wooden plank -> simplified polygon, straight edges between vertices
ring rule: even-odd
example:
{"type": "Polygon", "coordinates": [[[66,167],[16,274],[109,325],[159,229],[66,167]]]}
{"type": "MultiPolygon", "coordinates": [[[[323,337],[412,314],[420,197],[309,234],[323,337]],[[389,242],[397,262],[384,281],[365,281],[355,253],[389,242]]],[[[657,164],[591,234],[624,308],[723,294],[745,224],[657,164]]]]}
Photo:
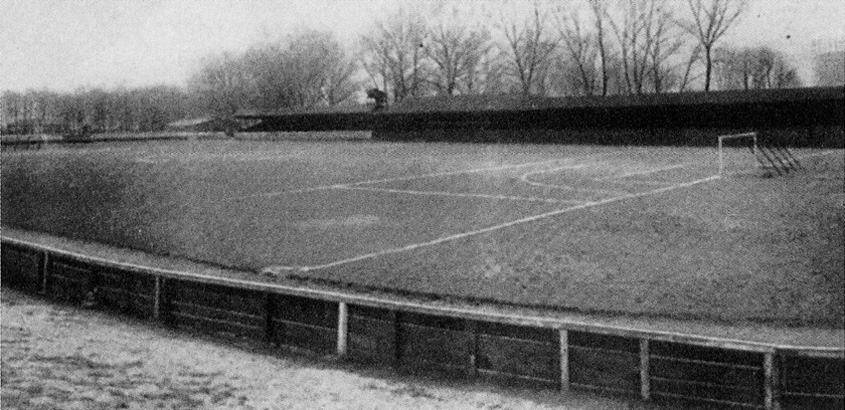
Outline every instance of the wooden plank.
{"type": "Polygon", "coordinates": [[[557,380],[559,372],[559,346],[551,344],[485,335],[480,335],[479,339],[478,368],[483,369],[546,380],[557,380]]]}
{"type": "Polygon", "coordinates": [[[591,333],[569,331],[569,345],[572,347],[586,347],[605,350],[626,352],[637,355],[639,354],[639,339],[591,333]]]}
{"type": "Polygon", "coordinates": [[[661,379],[663,378],[653,377],[651,382],[652,386],[652,396],[680,396],[693,399],[703,399],[714,400],[758,406],[762,406],[764,400],[762,386],[757,389],[747,389],[735,388],[730,386],[684,381],[661,379]]]}
{"type": "Polygon", "coordinates": [[[413,362],[422,361],[435,363],[453,367],[467,368],[469,360],[469,353],[467,337],[465,332],[448,329],[434,328],[406,323],[400,323],[402,337],[400,349],[402,362],[413,362]]]}
{"type": "Polygon", "coordinates": [[[391,363],[394,359],[394,324],[391,322],[355,316],[350,316],[349,321],[349,352],[352,357],[369,361],[375,361],[385,363],[391,363]]]}
{"type": "Polygon", "coordinates": [[[354,316],[366,318],[376,319],[384,321],[391,321],[393,317],[391,310],[383,308],[378,308],[366,306],[356,305],[349,305],[349,312],[350,316],[354,316]]]}
{"type": "Polygon", "coordinates": [[[741,351],[715,347],[707,347],[678,343],[669,342],[653,341],[650,346],[651,354],[654,356],[671,357],[717,363],[726,363],[756,367],[761,368],[763,360],[763,353],[741,351]]]}
{"type": "Polygon", "coordinates": [[[261,315],[255,315],[229,310],[224,307],[217,308],[189,303],[175,301],[171,303],[171,313],[186,314],[196,317],[199,317],[237,324],[258,329],[263,329],[264,325],[264,317],[261,315]]]}
{"type": "Polygon", "coordinates": [[[783,394],[780,405],[782,410],[806,410],[810,409],[817,410],[840,410],[845,408],[845,400],[841,397],[822,397],[798,396],[783,394]]]}
{"type": "Polygon", "coordinates": [[[225,306],[229,310],[258,315],[264,314],[264,301],[263,296],[260,292],[243,290],[238,288],[214,285],[210,285],[185,281],[173,281],[170,296],[175,301],[183,302],[213,307],[225,306]]]}
{"type": "Polygon", "coordinates": [[[85,297],[89,290],[87,281],[71,279],[65,276],[52,275],[48,284],[49,288],[47,294],[56,299],[70,301],[76,303],[80,303],[85,297]]]}
{"type": "Polygon", "coordinates": [[[23,249],[2,244],[2,255],[0,255],[0,269],[3,273],[0,277],[4,283],[22,290],[33,292],[39,291],[41,286],[42,281],[40,272],[41,270],[39,254],[23,249]]]}
{"type": "Polygon", "coordinates": [[[715,363],[694,363],[652,356],[650,361],[651,367],[651,376],[684,381],[694,381],[752,389],[762,386],[763,378],[763,369],[738,368],[723,364],[715,363]]]}
{"type": "Polygon", "coordinates": [[[546,328],[505,324],[489,322],[479,322],[478,327],[479,333],[487,335],[507,337],[517,339],[528,340],[556,345],[558,344],[558,332],[551,328],[546,328]]]}
{"type": "Polygon", "coordinates": [[[554,380],[538,379],[507,373],[501,373],[493,370],[485,369],[478,369],[476,378],[484,382],[499,385],[507,388],[544,389],[555,390],[560,389],[560,380],[554,380]]]}
{"type": "Polygon", "coordinates": [[[122,289],[117,289],[102,287],[98,287],[97,300],[99,304],[107,308],[115,309],[123,313],[145,318],[153,316],[153,299],[147,296],[134,294],[122,289]]]}
{"type": "Polygon", "coordinates": [[[300,297],[290,296],[274,295],[276,309],[274,317],[292,322],[321,326],[334,329],[337,324],[338,307],[336,302],[331,302],[300,297]]]}
{"type": "Polygon", "coordinates": [[[788,356],[782,356],[783,365],[781,374],[782,386],[782,394],[795,393],[816,393],[840,396],[845,396],[845,360],[788,356]]]}
{"type": "Polygon", "coordinates": [[[179,328],[186,328],[193,329],[202,333],[241,338],[245,337],[254,340],[261,340],[263,336],[263,329],[241,323],[222,320],[218,320],[206,317],[195,316],[184,312],[169,312],[170,323],[179,328]]]}
{"type": "Polygon", "coordinates": [[[336,329],[302,325],[274,320],[272,340],[280,345],[295,347],[318,353],[333,353],[337,347],[336,334],[336,329]]]}
{"type": "Polygon", "coordinates": [[[402,318],[402,323],[416,326],[456,331],[466,331],[466,321],[461,318],[421,314],[417,313],[403,313],[402,318]]]}
{"type": "Polygon", "coordinates": [[[569,362],[570,382],[585,385],[611,388],[633,392],[639,394],[640,388],[639,355],[628,352],[599,351],[585,349],[570,345],[569,350],[569,362]]]}

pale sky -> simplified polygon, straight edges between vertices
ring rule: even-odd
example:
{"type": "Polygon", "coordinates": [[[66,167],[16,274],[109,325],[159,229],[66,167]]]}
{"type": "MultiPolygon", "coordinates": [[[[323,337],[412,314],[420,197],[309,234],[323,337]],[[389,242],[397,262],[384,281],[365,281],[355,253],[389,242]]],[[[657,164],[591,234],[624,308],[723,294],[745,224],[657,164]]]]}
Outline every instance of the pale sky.
{"type": "MultiPolygon", "coordinates": [[[[157,84],[183,85],[203,56],[224,51],[239,52],[260,41],[279,38],[298,29],[309,28],[333,31],[343,43],[352,45],[359,34],[371,27],[374,20],[397,8],[402,0],[41,0],[0,0],[0,90],[50,89],[67,92],[78,87],[133,87],[157,84]]],[[[770,45],[787,53],[799,67],[806,80],[810,73],[811,46],[815,40],[845,40],[845,0],[756,0],[725,41],[737,45],[770,45]]],[[[485,6],[483,0],[459,0],[474,7],[485,6]]]]}

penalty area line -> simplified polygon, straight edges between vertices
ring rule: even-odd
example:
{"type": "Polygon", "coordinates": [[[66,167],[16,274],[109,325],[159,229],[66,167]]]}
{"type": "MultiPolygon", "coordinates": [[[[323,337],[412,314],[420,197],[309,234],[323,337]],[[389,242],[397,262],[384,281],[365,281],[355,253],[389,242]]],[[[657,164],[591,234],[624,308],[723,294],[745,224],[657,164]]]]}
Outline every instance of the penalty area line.
{"type": "Polygon", "coordinates": [[[258,197],[272,197],[290,194],[306,193],[325,190],[339,189],[382,183],[404,181],[455,175],[499,171],[511,169],[535,166],[541,166],[555,163],[581,160],[601,156],[610,155],[606,153],[594,154],[579,156],[559,158],[518,164],[509,164],[491,167],[457,170],[400,177],[395,177],[351,182],[280,191],[269,192],[239,197],[225,198],[228,199],[242,199],[258,197]]]}
{"type": "Polygon", "coordinates": [[[436,191],[422,191],[384,188],[356,186],[338,186],[337,189],[356,190],[414,195],[429,196],[444,196],[464,198],[474,198],[491,199],[540,202],[553,203],[573,203],[580,204],[588,201],[568,200],[563,200],[550,198],[534,197],[509,196],[505,195],[484,194],[436,191]]]}
{"type": "Polygon", "coordinates": [[[555,216],[574,211],[600,206],[625,200],[649,196],[709,182],[720,179],[720,175],[714,175],[709,177],[639,193],[634,193],[582,204],[519,219],[512,221],[476,230],[438,238],[433,240],[361,255],[320,265],[294,267],[286,266],[270,266],[263,269],[261,273],[272,274],[278,274],[279,272],[295,270],[304,272],[324,269],[355,262],[387,255],[409,251],[486,233],[555,216]]]}

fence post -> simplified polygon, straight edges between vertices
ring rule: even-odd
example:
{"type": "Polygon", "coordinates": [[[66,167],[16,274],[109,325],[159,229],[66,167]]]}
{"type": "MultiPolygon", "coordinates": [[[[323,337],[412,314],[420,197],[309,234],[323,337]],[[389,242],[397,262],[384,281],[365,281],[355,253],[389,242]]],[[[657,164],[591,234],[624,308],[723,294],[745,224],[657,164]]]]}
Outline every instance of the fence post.
{"type": "Polygon", "coordinates": [[[651,388],[650,383],[650,377],[649,372],[650,364],[649,339],[640,339],[639,343],[640,347],[640,371],[641,393],[642,400],[650,400],[650,392],[651,388]]]}
{"type": "Polygon", "coordinates": [[[339,302],[338,309],[337,350],[337,354],[342,357],[347,355],[348,351],[348,305],[344,302],[339,302]]]}
{"type": "Polygon", "coordinates": [[[162,292],[163,280],[160,275],[156,275],[155,278],[154,303],[153,316],[155,320],[161,320],[162,296],[162,292]]]}
{"type": "Polygon", "coordinates": [[[397,367],[401,364],[401,356],[402,344],[401,337],[401,316],[400,312],[393,310],[391,313],[391,317],[393,324],[393,347],[392,345],[393,353],[393,365],[397,367]]]}
{"type": "Polygon", "coordinates": [[[265,301],[264,311],[265,315],[264,320],[264,329],[265,341],[269,344],[274,345],[274,334],[275,330],[273,320],[275,313],[276,308],[275,305],[275,298],[273,293],[267,292],[265,295],[265,301]]]}
{"type": "Polygon", "coordinates": [[[570,391],[570,377],[569,368],[568,345],[568,331],[564,329],[559,330],[560,338],[560,384],[562,392],[566,392],[570,391]]]}
{"type": "Polygon", "coordinates": [[[775,354],[775,352],[767,352],[764,356],[763,371],[764,369],[764,408],[767,410],[780,410],[779,378],[775,354]]]}
{"type": "Polygon", "coordinates": [[[40,294],[47,294],[48,290],[47,285],[48,287],[49,259],[49,252],[44,251],[43,263],[41,267],[41,284],[40,294]]]}
{"type": "Polygon", "coordinates": [[[479,342],[478,326],[476,321],[468,319],[466,319],[466,330],[469,356],[467,365],[468,367],[468,372],[469,377],[474,378],[478,376],[478,367],[477,362],[478,358],[479,342]]]}

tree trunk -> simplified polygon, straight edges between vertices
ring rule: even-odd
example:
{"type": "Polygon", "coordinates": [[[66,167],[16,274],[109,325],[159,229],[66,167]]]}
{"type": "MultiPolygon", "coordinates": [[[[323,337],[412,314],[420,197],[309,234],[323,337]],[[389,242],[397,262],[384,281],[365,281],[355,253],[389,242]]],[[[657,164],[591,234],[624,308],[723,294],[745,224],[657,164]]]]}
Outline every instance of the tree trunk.
{"type": "Polygon", "coordinates": [[[706,60],[705,83],[705,92],[709,92],[710,88],[711,77],[712,67],[712,63],[711,50],[712,46],[706,46],[705,49],[706,60]]]}

